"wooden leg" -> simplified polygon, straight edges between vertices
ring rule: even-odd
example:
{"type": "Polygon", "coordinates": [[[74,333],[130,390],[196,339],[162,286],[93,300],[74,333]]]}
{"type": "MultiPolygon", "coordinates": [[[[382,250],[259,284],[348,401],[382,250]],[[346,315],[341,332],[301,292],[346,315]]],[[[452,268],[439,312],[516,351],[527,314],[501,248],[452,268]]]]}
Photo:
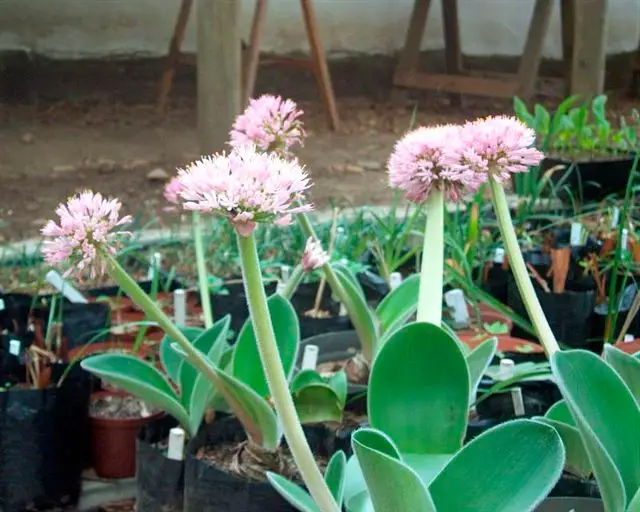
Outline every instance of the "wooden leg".
{"type": "Polygon", "coordinates": [[[587,99],[603,93],[604,85],[606,54],[605,44],[606,40],[607,8],[607,0],[591,0],[587,2],[575,2],[574,58],[572,64],[572,73],[571,77],[572,93],[580,95],[587,99]]]}
{"type": "Polygon", "coordinates": [[[263,31],[266,20],[267,6],[267,0],[256,0],[256,5],[251,30],[249,45],[246,51],[246,57],[244,60],[244,78],[243,82],[244,86],[243,96],[242,100],[244,105],[248,104],[249,99],[253,96],[259,63],[260,57],[260,46],[263,31]]]}
{"type": "Polygon", "coordinates": [[[419,61],[420,49],[426,26],[430,4],[430,0],[414,0],[414,4],[404,45],[399,61],[395,71],[393,80],[394,84],[403,77],[406,73],[417,69],[419,61]]]}
{"type": "Polygon", "coordinates": [[[528,99],[534,94],[542,55],[542,50],[545,37],[548,32],[548,29],[554,4],[554,0],[536,0],[533,13],[523,54],[521,58],[518,75],[519,89],[519,95],[524,99],[528,99]]]}
{"type": "Polygon", "coordinates": [[[180,60],[181,54],[181,48],[185,35],[193,0],[182,0],[180,8],[174,29],[165,66],[161,79],[157,99],[157,111],[161,113],[165,110],[172,84],[175,72],[180,60]]]}
{"type": "MultiPolygon", "coordinates": [[[[461,44],[459,25],[458,4],[458,0],[442,0],[443,20],[444,29],[446,66],[448,74],[453,75],[461,74],[463,70],[461,44]]],[[[458,93],[450,93],[449,97],[452,106],[461,106],[461,95],[458,93]]]]}
{"type": "Polygon", "coordinates": [[[561,0],[560,2],[562,41],[563,64],[565,81],[565,96],[570,96],[572,88],[571,82],[572,74],[573,51],[575,34],[575,0],[561,0]]]}
{"type": "Polygon", "coordinates": [[[329,70],[326,58],[317,26],[314,10],[312,4],[312,0],[301,0],[304,21],[311,49],[314,70],[328,114],[331,129],[337,130],[339,126],[339,118],[337,109],[329,70]]]}

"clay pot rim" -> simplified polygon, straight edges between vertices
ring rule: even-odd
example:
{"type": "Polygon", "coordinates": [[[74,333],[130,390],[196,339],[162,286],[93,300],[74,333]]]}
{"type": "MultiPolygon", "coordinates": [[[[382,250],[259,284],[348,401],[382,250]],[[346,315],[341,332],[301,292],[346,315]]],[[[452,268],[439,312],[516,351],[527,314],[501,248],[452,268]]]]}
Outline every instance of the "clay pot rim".
{"type": "MultiPolygon", "coordinates": [[[[101,427],[115,429],[121,428],[132,429],[136,429],[141,427],[147,423],[154,420],[159,419],[165,415],[165,411],[159,411],[146,417],[128,418],[105,418],[93,416],[89,411],[88,415],[92,425],[96,427],[101,427]]],[[[109,391],[101,390],[91,394],[90,403],[99,398],[107,396],[121,396],[119,397],[133,396],[129,393],[118,391],[109,391]]]]}

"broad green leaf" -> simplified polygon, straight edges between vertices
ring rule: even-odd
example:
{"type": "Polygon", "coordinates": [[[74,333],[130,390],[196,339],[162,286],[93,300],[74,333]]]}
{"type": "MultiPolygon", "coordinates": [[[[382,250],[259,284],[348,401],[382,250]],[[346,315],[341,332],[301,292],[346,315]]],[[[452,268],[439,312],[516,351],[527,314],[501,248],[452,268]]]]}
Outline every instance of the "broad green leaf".
{"type": "Polygon", "coordinates": [[[640,406],[640,360],[622,351],[611,345],[606,345],[604,354],[605,360],[618,374],[627,385],[639,406],[640,406]]]}
{"type": "Polygon", "coordinates": [[[550,358],[556,380],[581,434],[605,505],[606,510],[624,510],[628,504],[627,500],[634,496],[640,486],[640,437],[637,432],[640,421],[640,409],[629,389],[619,375],[604,361],[592,353],[582,350],[558,351],[550,358]]]}
{"type": "Polygon", "coordinates": [[[295,508],[301,512],[320,512],[320,510],[310,495],[306,491],[296,484],[278,474],[270,472],[266,473],[267,478],[276,491],[290,504],[295,508]]]}
{"type": "MultiPolygon", "coordinates": [[[[295,310],[289,301],[277,293],[267,299],[268,308],[281,361],[286,375],[291,376],[297,357],[298,347],[300,339],[300,331],[298,319],[295,310]]],[[[245,323],[239,335],[232,360],[232,373],[234,377],[247,385],[263,398],[270,396],[269,388],[262,364],[253,325],[250,317],[245,323]]]]}
{"type": "Polygon", "coordinates": [[[469,374],[466,361],[456,341],[440,328],[428,323],[411,323],[396,331],[379,352],[371,371],[368,393],[368,409],[370,425],[390,436],[403,453],[432,454],[450,454],[460,449],[466,431],[469,395],[469,374]]]}
{"type": "Polygon", "coordinates": [[[352,445],[361,467],[373,507],[378,511],[390,511],[435,512],[435,507],[428,490],[416,472],[403,462],[390,439],[381,432],[371,429],[360,429],[353,434],[352,445]]]}
{"type": "Polygon", "coordinates": [[[324,478],[339,508],[341,508],[343,503],[345,480],[346,457],[343,451],[339,449],[331,458],[326,468],[324,478]]]}
{"type": "Polygon", "coordinates": [[[591,464],[579,431],[575,427],[562,422],[543,417],[536,417],[535,420],[551,426],[556,429],[562,440],[566,451],[566,459],[565,466],[571,473],[583,479],[587,479],[592,473],[591,464]]]}
{"type": "MultiPolygon", "coordinates": [[[[159,347],[159,352],[160,360],[169,378],[178,384],[180,366],[183,360],[183,357],[170,347],[176,341],[166,334],[162,340],[159,347]]],[[[179,327],[178,329],[182,332],[189,341],[193,342],[204,330],[196,327],[179,327]]]]}
{"type": "Polygon", "coordinates": [[[640,489],[639,487],[636,493],[632,498],[626,510],[626,512],[637,512],[640,508],[640,489]]]}
{"type": "Polygon", "coordinates": [[[407,321],[417,308],[418,295],[420,280],[419,274],[414,274],[405,280],[396,288],[389,293],[381,302],[376,309],[376,315],[380,322],[380,330],[381,334],[392,331],[400,325],[407,321]]]}
{"type": "Polygon", "coordinates": [[[497,338],[493,337],[480,344],[476,348],[466,355],[466,361],[468,366],[470,379],[470,404],[475,402],[476,399],[477,389],[481,379],[495,355],[497,348],[497,338]]]}
{"type": "Polygon", "coordinates": [[[121,388],[147,403],[160,408],[175,417],[191,435],[195,434],[190,427],[188,412],[181,404],[178,397],[167,379],[152,365],[131,355],[116,353],[106,353],[84,359],[81,363],[82,368],[114,385],[121,388]]]}
{"type": "Polygon", "coordinates": [[[550,420],[561,422],[573,427],[577,427],[575,421],[568,407],[566,402],[564,400],[560,400],[550,407],[546,413],[544,417],[550,420]]]}
{"type": "Polygon", "coordinates": [[[345,273],[336,267],[336,275],[345,292],[345,301],[344,305],[347,310],[357,332],[361,346],[363,355],[367,361],[372,361],[376,349],[377,341],[377,332],[376,321],[364,297],[352,282],[351,278],[347,277],[345,273]]]}
{"type": "Polygon", "coordinates": [[[325,384],[325,381],[321,375],[315,370],[309,369],[299,371],[292,380],[290,384],[290,389],[293,394],[301,390],[305,387],[310,385],[319,384],[325,384]]]}
{"type": "Polygon", "coordinates": [[[514,111],[519,120],[525,123],[530,129],[535,129],[535,119],[528,111],[526,104],[518,97],[513,97],[513,103],[514,111]]]}
{"type": "Polygon", "coordinates": [[[339,262],[335,262],[331,265],[335,272],[340,272],[344,278],[347,278],[361,297],[364,299],[365,295],[363,288],[357,277],[354,273],[349,267],[343,263],[339,262]]]}
{"type": "Polygon", "coordinates": [[[327,385],[333,390],[337,397],[343,408],[346,403],[347,399],[348,387],[348,381],[347,376],[345,372],[341,370],[341,371],[335,373],[327,379],[327,385]]]}
{"type": "Polygon", "coordinates": [[[307,424],[325,422],[338,422],[342,421],[344,406],[344,402],[341,402],[335,391],[328,384],[309,384],[294,394],[293,399],[301,424],[307,424]]]}
{"type": "Polygon", "coordinates": [[[564,448],[560,437],[553,428],[533,420],[515,420],[491,429],[473,440],[460,451],[434,480],[429,489],[438,512],[494,512],[531,511],[546,497],[561,476],[564,463],[564,448]]]}

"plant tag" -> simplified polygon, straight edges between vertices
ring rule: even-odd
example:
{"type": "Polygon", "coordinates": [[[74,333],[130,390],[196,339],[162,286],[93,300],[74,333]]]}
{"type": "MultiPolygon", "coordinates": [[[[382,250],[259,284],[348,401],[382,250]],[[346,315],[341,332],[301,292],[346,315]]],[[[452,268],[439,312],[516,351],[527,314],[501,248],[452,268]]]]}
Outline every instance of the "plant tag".
{"type": "Polygon", "coordinates": [[[620,211],[619,207],[614,207],[612,214],[611,227],[611,228],[615,228],[618,224],[619,223],[620,211]]]}
{"type": "Polygon", "coordinates": [[[162,257],[161,253],[155,252],[152,256],[148,270],[147,277],[147,281],[153,281],[156,270],[159,271],[161,267],[162,257]]]}
{"type": "Polygon", "coordinates": [[[186,326],[186,294],[184,289],[178,289],[173,292],[173,297],[174,319],[176,325],[181,326],[186,326]]]}
{"type": "Polygon", "coordinates": [[[582,224],[573,222],[571,225],[570,238],[570,246],[580,246],[582,243],[582,224]]]}
{"type": "Polygon", "coordinates": [[[15,339],[11,339],[9,345],[9,353],[17,357],[20,353],[21,348],[21,344],[20,340],[15,339]]]}
{"type": "Polygon", "coordinates": [[[622,229],[621,238],[621,248],[622,252],[626,252],[628,245],[628,231],[625,227],[625,229],[622,229]]]}
{"type": "Polygon", "coordinates": [[[184,459],[185,432],[182,428],[178,427],[170,429],[169,435],[167,457],[168,459],[180,461],[184,459]]]}
{"type": "Polygon", "coordinates": [[[504,380],[510,379],[514,377],[515,373],[515,364],[513,360],[505,358],[500,361],[499,370],[499,379],[504,380]]]}
{"type": "Polygon", "coordinates": [[[444,294],[444,298],[447,305],[452,311],[453,323],[457,326],[464,326],[469,325],[469,313],[465,299],[464,294],[461,289],[455,289],[449,291],[444,294]]]}
{"type": "Polygon", "coordinates": [[[519,386],[510,390],[515,417],[520,417],[525,415],[525,410],[522,392],[522,390],[519,386]]]}
{"type": "Polygon", "coordinates": [[[499,247],[495,249],[493,260],[494,263],[501,264],[504,262],[505,251],[503,247],[499,247]]]}
{"type": "Polygon", "coordinates": [[[346,308],[343,303],[340,303],[339,316],[347,316],[348,313],[346,308]]]}
{"type": "Polygon", "coordinates": [[[282,265],[281,268],[281,278],[284,283],[290,279],[291,272],[291,268],[287,265],[282,265]]]}
{"type": "Polygon", "coordinates": [[[403,280],[402,274],[399,272],[394,272],[390,274],[390,286],[391,290],[393,290],[402,284],[403,280]]]}
{"type": "Polygon", "coordinates": [[[625,334],[623,342],[624,341],[625,343],[629,343],[634,341],[635,337],[633,334],[625,334]]]}
{"type": "Polygon", "coordinates": [[[3,311],[5,308],[5,303],[3,299],[1,297],[0,300],[0,311],[3,311]]]}
{"type": "Polygon", "coordinates": [[[307,345],[304,350],[302,362],[301,366],[301,370],[315,370],[317,365],[319,351],[319,347],[316,345],[307,345]]]}
{"type": "Polygon", "coordinates": [[[45,280],[60,292],[72,303],[83,304],[87,304],[88,300],[82,295],[83,294],[65,280],[63,278],[56,270],[51,270],[45,275],[45,280]]]}
{"type": "Polygon", "coordinates": [[[286,288],[286,284],[282,281],[278,281],[276,285],[276,293],[279,295],[283,295],[286,288]]]}

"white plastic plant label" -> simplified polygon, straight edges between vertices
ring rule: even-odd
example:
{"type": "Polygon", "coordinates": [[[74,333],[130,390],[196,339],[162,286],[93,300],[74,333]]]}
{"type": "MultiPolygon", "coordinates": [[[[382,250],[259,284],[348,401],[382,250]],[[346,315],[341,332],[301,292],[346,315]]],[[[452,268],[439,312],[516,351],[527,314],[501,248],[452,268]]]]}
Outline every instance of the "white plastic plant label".
{"type": "Polygon", "coordinates": [[[578,246],[582,245],[582,224],[573,222],[571,225],[570,238],[570,246],[578,246]]]}
{"type": "Polygon", "coordinates": [[[152,256],[148,270],[147,276],[147,280],[149,281],[153,280],[156,269],[159,271],[161,267],[162,260],[162,256],[160,252],[155,252],[152,256]]]}
{"type": "Polygon", "coordinates": [[[287,265],[283,265],[281,268],[281,277],[283,282],[285,282],[289,280],[291,273],[291,268],[287,265]]]}
{"type": "Polygon", "coordinates": [[[625,227],[625,229],[622,229],[621,240],[621,249],[623,252],[627,250],[628,242],[628,231],[625,227]]]}
{"type": "Polygon", "coordinates": [[[505,380],[513,378],[515,374],[515,364],[513,360],[505,358],[500,361],[499,369],[499,373],[500,379],[505,380]]]}
{"type": "Polygon", "coordinates": [[[525,410],[523,397],[522,390],[519,386],[515,388],[511,389],[510,394],[511,392],[511,397],[515,416],[520,417],[525,415],[525,410]]]}
{"type": "Polygon", "coordinates": [[[619,207],[614,207],[612,214],[611,224],[611,228],[615,228],[618,224],[619,223],[620,211],[619,207]]]}
{"type": "Polygon", "coordinates": [[[464,326],[469,324],[469,313],[463,291],[460,289],[455,289],[447,292],[444,295],[445,302],[451,310],[453,321],[456,326],[464,326]]]}
{"type": "Polygon", "coordinates": [[[185,431],[179,427],[175,427],[170,430],[168,443],[167,458],[173,460],[183,460],[184,456],[185,435],[185,431]]]}
{"type": "Polygon", "coordinates": [[[501,264],[504,262],[505,252],[504,248],[500,247],[499,247],[495,249],[494,253],[493,262],[497,264],[501,264]]]}
{"type": "Polygon", "coordinates": [[[633,334],[625,334],[623,342],[624,341],[625,343],[629,343],[634,341],[635,337],[633,334]]]}
{"type": "Polygon", "coordinates": [[[301,366],[301,370],[315,370],[317,365],[319,351],[319,347],[316,345],[307,345],[304,350],[302,362],[301,366]]]}
{"type": "Polygon", "coordinates": [[[3,311],[5,308],[5,304],[4,299],[0,298],[0,311],[3,311]]]}
{"type": "Polygon", "coordinates": [[[186,326],[186,294],[184,289],[178,289],[173,292],[173,297],[174,319],[176,325],[181,326],[186,326]]]}
{"type": "Polygon", "coordinates": [[[276,285],[276,293],[279,295],[283,295],[286,288],[286,284],[284,282],[280,281],[278,281],[276,285]]]}
{"type": "Polygon", "coordinates": [[[68,282],[55,270],[51,270],[45,275],[45,280],[60,292],[72,303],[83,304],[88,303],[88,300],[83,296],[81,292],[68,282]]]}
{"type": "Polygon", "coordinates": [[[394,272],[390,274],[390,286],[391,290],[395,289],[396,288],[402,284],[403,278],[401,273],[399,272],[394,272]]]}
{"type": "Polygon", "coordinates": [[[346,308],[343,303],[340,303],[339,316],[347,316],[348,313],[346,308]]]}
{"type": "Polygon", "coordinates": [[[21,348],[21,344],[20,340],[15,339],[11,339],[9,345],[9,353],[17,357],[20,353],[21,348]]]}

